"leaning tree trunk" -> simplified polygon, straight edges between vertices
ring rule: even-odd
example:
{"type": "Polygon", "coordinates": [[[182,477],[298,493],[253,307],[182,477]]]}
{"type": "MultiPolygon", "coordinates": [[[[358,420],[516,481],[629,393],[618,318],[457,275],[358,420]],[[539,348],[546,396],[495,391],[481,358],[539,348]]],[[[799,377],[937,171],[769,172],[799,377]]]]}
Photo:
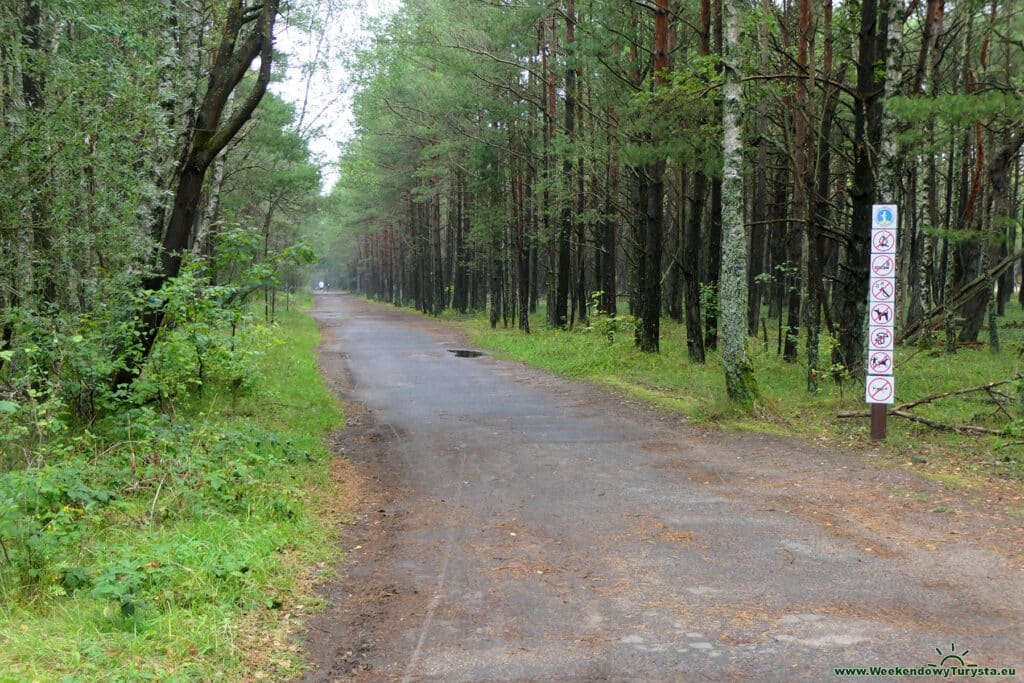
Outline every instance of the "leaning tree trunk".
{"type": "MultiPolygon", "coordinates": [[[[257,13],[243,0],[233,0],[222,25],[219,48],[215,51],[206,91],[190,135],[183,162],[179,167],[174,200],[161,245],[160,261],[156,273],[143,280],[144,290],[157,291],[178,275],[201,204],[203,182],[208,169],[216,157],[236,135],[249,119],[265,93],[270,80],[273,57],[273,29],[281,0],[264,0],[257,13]],[[233,92],[242,81],[258,57],[259,69],[253,86],[241,104],[222,122],[225,110],[233,92]]],[[[152,348],[164,317],[164,307],[158,304],[143,309],[138,320],[138,355],[123,368],[115,373],[114,385],[126,385],[136,376],[152,348]]]]}
{"type": "Polygon", "coordinates": [[[744,194],[743,190],[741,137],[742,131],[742,86],[736,67],[741,58],[739,41],[740,25],[739,9],[733,1],[727,1],[726,7],[723,59],[725,70],[725,83],[723,92],[722,264],[720,282],[720,298],[721,352],[728,396],[731,400],[741,403],[751,403],[757,396],[757,386],[752,367],[745,353],[746,332],[747,280],[746,272],[747,254],[743,215],[744,194]]]}

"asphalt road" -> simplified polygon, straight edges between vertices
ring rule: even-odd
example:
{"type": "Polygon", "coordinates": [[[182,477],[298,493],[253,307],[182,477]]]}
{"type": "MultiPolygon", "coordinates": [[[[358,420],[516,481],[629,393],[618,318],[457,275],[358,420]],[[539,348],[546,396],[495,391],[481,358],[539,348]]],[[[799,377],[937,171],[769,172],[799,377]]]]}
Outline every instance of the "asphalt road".
{"type": "Polygon", "coordinates": [[[350,428],[338,435],[338,451],[353,460],[364,482],[355,522],[344,534],[348,563],[326,595],[331,607],[309,627],[308,651],[316,666],[304,680],[491,681],[895,680],[890,676],[836,677],[836,667],[926,668],[954,655],[983,668],[1015,667],[1024,681],[1024,521],[1002,511],[1003,500],[968,500],[981,494],[955,494],[895,467],[873,466],[871,454],[819,450],[778,437],[722,433],[699,428],[602,390],[488,356],[460,357],[450,351],[466,348],[458,332],[440,323],[340,294],[323,294],[314,312],[325,334],[320,363],[327,379],[349,403],[350,428]]]}

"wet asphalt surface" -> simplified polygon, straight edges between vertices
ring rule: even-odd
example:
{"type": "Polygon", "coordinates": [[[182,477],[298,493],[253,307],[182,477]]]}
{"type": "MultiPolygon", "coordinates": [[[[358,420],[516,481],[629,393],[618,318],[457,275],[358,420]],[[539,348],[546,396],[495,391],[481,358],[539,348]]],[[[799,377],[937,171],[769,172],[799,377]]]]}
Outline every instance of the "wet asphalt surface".
{"type": "Polygon", "coordinates": [[[311,627],[309,650],[316,667],[303,680],[460,681],[687,681],[893,680],[889,677],[843,678],[834,674],[835,667],[928,667],[954,651],[982,667],[1015,667],[1024,681],[1024,523],[992,506],[980,508],[904,471],[867,466],[859,454],[822,452],[775,437],[716,433],[594,388],[489,357],[459,357],[450,350],[466,348],[457,331],[403,312],[338,294],[319,295],[315,314],[325,335],[321,366],[358,417],[338,444],[371,484],[345,541],[349,561],[327,596],[330,607],[311,627]]]}

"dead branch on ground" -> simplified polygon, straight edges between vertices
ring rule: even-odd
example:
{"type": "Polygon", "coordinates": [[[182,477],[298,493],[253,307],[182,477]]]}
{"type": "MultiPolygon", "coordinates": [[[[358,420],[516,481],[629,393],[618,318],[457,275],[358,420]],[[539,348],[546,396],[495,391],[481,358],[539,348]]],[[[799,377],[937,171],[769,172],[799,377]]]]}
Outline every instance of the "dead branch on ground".
{"type": "MultiPolygon", "coordinates": [[[[910,412],[910,410],[918,406],[931,403],[939,399],[985,391],[998,406],[996,395],[1006,397],[1004,393],[994,391],[995,388],[1024,378],[1024,371],[1008,379],[950,391],[931,394],[922,398],[901,404],[888,409],[888,414],[923,424],[939,430],[963,434],[986,435],[1001,435],[1005,433],[1005,429],[994,429],[970,425],[955,425],[945,423],[910,412]]],[[[837,418],[849,418],[870,417],[870,410],[841,412],[837,414],[837,418]]]]}

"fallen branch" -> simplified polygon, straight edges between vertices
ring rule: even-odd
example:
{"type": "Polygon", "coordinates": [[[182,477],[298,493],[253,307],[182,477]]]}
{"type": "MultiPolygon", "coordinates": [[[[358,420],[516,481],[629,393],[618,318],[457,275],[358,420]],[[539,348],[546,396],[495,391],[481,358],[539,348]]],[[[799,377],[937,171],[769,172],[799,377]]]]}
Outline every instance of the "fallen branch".
{"type": "Polygon", "coordinates": [[[940,422],[909,412],[897,409],[893,409],[888,412],[890,414],[923,424],[944,431],[951,431],[958,434],[989,435],[995,436],[1004,435],[1004,430],[999,430],[980,427],[972,425],[952,425],[940,422]]]}
{"type": "Polygon", "coordinates": [[[930,403],[938,399],[953,396],[983,391],[989,392],[996,387],[1004,385],[1024,378],[1024,373],[1019,373],[1011,378],[1000,381],[987,383],[982,385],[945,392],[932,394],[920,399],[897,406],[894,410],[906,410],[926,403],[930,403]]]}
{"type": "MultiPolygon", "coordinates": [[[[1006,434],[1004,430],[992,429],[968,425],[954,425],[944,423],[903,410],[899,407],[889,408],[886,414],[900,417],[944,431],[951,431],[958,434],[991,435],[997,436],[1006,434]]],[[[863,418],[870,417],[870,411],[851,411],[838,413],[837,418],[863,418]]]]}
{"type": "MultiPolygon", "coordinates": [[[[954,308],[958,308],[982,292],[982,288],[991,280],[997,277],[1014,265],[1024,254],[1023,248],[1005,258],[986,272],[980,275],[966,285],[954,295],[951,304],[954,308]]],[[[942,313],[945,309],[945,304],[939,304],[919,319],[907,326],[895,340],[896,345],[901,343],[916,333],[920,327],[942,313]]]]}
{"type": "MultiPolygon", "coordinates": [[[[980,391],[985,391],[989,392],[996,387],[1004,385],[1014,381],[1024,379],[1024,371],[1011,378],[972,387],[958,389],[951,391],[931,394],[920,399],[895,406],[889,410],[889,414],[897,414],[897,411],[905,411],[920,405],[932,402],[941,398],[967,394],[980,391]]],[[[841,418],[869,417],[871,413],[866,411],[857,411],[843,412],[836,415],[841,418]]]]}
{"type": "MultiPolygon", "coordinates": [[[[900,404],[887,410],[887,414],[892,415],[930,426],[936,429],[963,434],[986,435],[1004,435],[1005,430],[985,428],[972,425],[953,425],[944,423],[909,412],[912,408],[943,398],[984,391],[991,396],[995,393],[993,388],[1024,379],[1024,373],[1018,373],[1014,377],[996,382],[944,392],[931,394],[920,399],[900,404]]],[[[837,414],[837,418],[854,418],[871,417],[870,410],[841,412],[837,414]]]]}

